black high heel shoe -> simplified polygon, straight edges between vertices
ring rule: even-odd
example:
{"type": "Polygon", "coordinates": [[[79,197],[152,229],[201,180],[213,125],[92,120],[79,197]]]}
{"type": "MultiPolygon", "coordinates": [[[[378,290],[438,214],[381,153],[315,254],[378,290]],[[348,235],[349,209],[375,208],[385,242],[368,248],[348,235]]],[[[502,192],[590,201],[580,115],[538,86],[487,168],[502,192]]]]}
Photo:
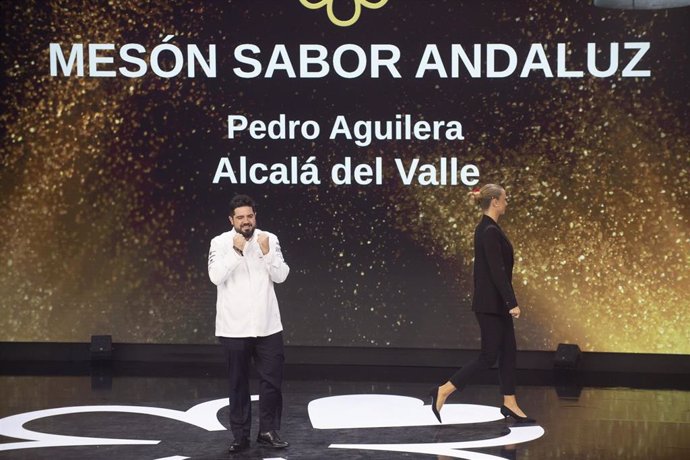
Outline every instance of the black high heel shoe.
{"type": "Polygon", "coordinates": [[[439,387],[433,387],[433,388],[429,390],[429,396],[431,396],[431,407],[432,411],[440,423],[442,423],[440,412],[437,410],[436,405],[438,398],[439,387]]]}
{"type": "Polygon", "coordinates": [[[514,418],[516,422],[521,423],[536,423],[536,420],[528,417],[522,417],[518,415],[504,405],[500,409],[501,414],[506,418],[510,417],[514,418]]]}

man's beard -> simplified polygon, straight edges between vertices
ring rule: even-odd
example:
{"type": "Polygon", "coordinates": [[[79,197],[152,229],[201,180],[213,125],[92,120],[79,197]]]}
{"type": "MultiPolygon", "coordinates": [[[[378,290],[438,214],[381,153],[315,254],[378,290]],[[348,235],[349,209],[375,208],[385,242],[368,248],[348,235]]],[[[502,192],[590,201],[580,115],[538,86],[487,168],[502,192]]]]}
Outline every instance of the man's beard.
{"type": "Polygon", "coordinates": [[[249,227],[239,228],[241,229],[236,229],[237,232],[243,235],[246,240],[250,239],[253,235],[255,228],[254,226],[247,226],[249,227]]]}

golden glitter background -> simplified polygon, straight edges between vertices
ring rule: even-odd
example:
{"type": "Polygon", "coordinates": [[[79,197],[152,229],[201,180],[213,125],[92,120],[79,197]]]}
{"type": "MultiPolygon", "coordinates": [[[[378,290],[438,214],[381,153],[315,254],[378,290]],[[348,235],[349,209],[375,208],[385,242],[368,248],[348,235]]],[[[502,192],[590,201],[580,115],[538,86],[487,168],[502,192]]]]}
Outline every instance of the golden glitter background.
{"type": "MultiPolygon", "coordinates": [[[[109,333],[119,342],[205,343],[213,341],[214,289],[206,276],[206,253],[211,237],[225,230],[226,201],[236,192],[251,193],[259,202],[259,225],[278,234],[293,273],[278,290],[288,343],[299,345],[477,348],[478,332],[469,309],[473,228],[480,215],[465,202],[466,187],[403,187],[391,158],[434,160],[443,155],[479,165],[482,181],[504,184],[511,204],[501,223],[517,250],[514,283],[524,315],[517,324],[521,349],[552,349],[560,342],[574,342],[587,351],[690,353],[690,209],[690,96],[689,9],[638,12],[596,9],[587,2],[498,2],[410,1],[370,12],[345,31],[298,5],[268,1],[200,2],[7,2],[3,4],[3,76],[0,225],[0,341],[86,341],[91,334],[109,333]],[[639,66],[652,69],[653,78],[547,79],[534,72],[528,79],[412,79],[425,44],[509,43],[524,57],[531,43],[569,43],[571,65],[585,62],[586,42],[650,41],[653,47],[639,66]],[[159,78],[150,72],[142,79],[49,77],[48,43],[142,43],[149,51],[170,33],[175,44],[218,45],[218,79],[159,78]],[[357,43],[393,43],[400,47],[402,80],[359,78],[241,80],[232,76],[234,46],[257,42],[267,54],[275,44],[323,43],[330,49],[353,41],[357,43]],[[397,112],[418,118],[462,121],[465,142],[375,142],[366,149],[348,141],[327,141],[327,130],[337,113],[352,119],[393,119],[397,112]],[[222,155],[243,155],[269,162],[316,155],[323,174],[322,186],[235,186],[210,183],[222,155]],[[284,112],[294,119],[317,119],[325,132],[316,142],[227,140],[225,118],[234,112],[268,120],[284,112]],[[377,156],[386,158],[386,185],[338,187],[328,184],[329,166],[347,156],[363,162],[377,156]]],[[[336,5],[346,15],[347,3],[336,5]]]]}

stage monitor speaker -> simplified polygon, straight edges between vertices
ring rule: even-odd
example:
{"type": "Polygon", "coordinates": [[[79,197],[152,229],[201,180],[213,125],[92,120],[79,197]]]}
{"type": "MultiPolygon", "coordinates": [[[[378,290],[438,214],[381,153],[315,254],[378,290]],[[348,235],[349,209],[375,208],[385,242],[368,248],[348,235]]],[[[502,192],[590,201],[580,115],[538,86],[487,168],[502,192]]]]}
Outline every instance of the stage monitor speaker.
{"type": "Polygon", "coordinates": [[[90,352],[90,357],[92,361],[108,361],[112,359],[112,337],[109,335],[91,335],[90,352]]]}
{"type": "Polygon", "coordinates": [[[557,369],[577,369],[581,359],[581,350],[577,344],[564,344],[560,343],[557,348],[554,361],[554,367],[557,369]]]}

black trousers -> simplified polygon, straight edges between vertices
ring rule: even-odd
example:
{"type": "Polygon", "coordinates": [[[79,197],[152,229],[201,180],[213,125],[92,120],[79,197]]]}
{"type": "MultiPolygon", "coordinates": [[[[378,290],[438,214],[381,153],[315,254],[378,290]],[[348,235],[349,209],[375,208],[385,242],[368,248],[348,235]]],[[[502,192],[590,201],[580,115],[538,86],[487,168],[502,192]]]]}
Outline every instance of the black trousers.
{"type": "Polygon", "coordinates": [[[225,349],[229,368],[230,427],[235,439],[249,438],[251,423],[251,406],[249,385],[250,367],[250,362],[253,358],[256,370],[260,377],[259,388],[259,432],[265,432],[280,429],[282,410],[282,387],[284,358],[283,336],[282,331],[269,336],[263,337],[231,338],[218,337],[225,349]]]}
{"type": "Polygon", "coordinates": [[[490,368],[498,359],[500,388],[503,395],[514,395],[516,383],[515,377],[516,357],[516,341],[512,316],[483,313],[475,312],[481,330],[481,351],[478,357],[469,362],[452,376],[449,380],[458,389],[464,388],[471,376],[477,371],[490,368]]]}

